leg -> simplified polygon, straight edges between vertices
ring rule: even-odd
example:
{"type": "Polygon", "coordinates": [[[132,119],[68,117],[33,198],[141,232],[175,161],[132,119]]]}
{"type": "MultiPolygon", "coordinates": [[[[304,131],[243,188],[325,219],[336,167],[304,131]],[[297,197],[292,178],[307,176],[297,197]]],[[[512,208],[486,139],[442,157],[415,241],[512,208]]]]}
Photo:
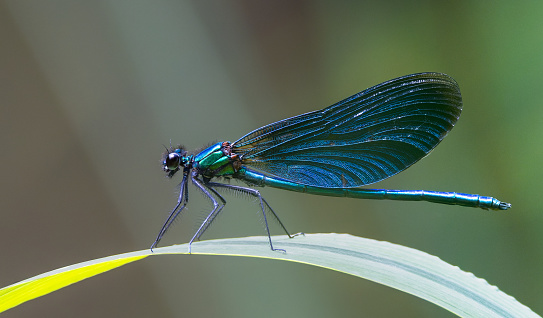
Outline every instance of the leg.
{"type": "MultiPolygon", "coordinates": [[[[195,239],[199,239],[201,236],[209,226],[214,219],[222,209],[225,204],[219,205],[217,201],[206,188],[200,180],[193,176],[191,176],[192,181],[194,185],[208,197],[211,201],[213,205],[213,208],[189,242],[189,255],[191,252],[191,245],[195,239]]],[[[225,203],[225,201],[219,194],[219,198],[225,203]]],[[[215,193],[217,191],[211,190],[215,193]]]]}
{"type": "Polygon", "coordinates": [[[222,210],[226,204],[226,201],[216,190],[204,183],[202,184],[217,197],[222,203],[218,209],[215,212],[208,220],[203,228],[197,236],[196,239],[200,241],[200,238],[203,234],[209,227],[216,217],[222,210]]]}
{"type": "Polygon", "coordinates": [[[259,201],[263,215],[265,226],[268,236],[271,249],[275,251],[287,252],[282,249],[274,249],[272,243],[270,231],[268,226],[267,219],[265,211],[266,207],[272,212],[272,214],[289,237],[290,238],[304,233],[300,233],[291,235],[286,228],[277,215],[262,196],[259,191],[251,188],[243,187],[234,185],[218,183],[213,182],[209,182],[207,185],[211,187],[219,187],[224,188],[245,194],[253,196],[259,199],[259,201]]]}
{"type": "Polygon", "coordinates": [[[188,180],[187,175],[184,175],[182,181],[180,185],[180,191],[177,205],[175,207],[169,215],[167,219],[163,225],[157,237],[151,247],[151,252],[155,248],[162,238],[175,219],[184,208],[188,201],[188,191],[187,182],[188,180]]]}

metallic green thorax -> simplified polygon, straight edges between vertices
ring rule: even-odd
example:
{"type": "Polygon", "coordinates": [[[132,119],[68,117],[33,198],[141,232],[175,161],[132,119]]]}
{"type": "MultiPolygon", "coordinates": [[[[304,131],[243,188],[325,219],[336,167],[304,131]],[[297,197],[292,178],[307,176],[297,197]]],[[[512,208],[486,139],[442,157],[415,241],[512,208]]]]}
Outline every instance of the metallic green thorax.
{"type": "Polygon", "coordinates": [[[237,155],[232,155],[230,151],[230,142],[222,142],[211,146],[204,150],[194,157],[194,167],[197,168],[203,177],[210,179],[214,177],[221,177],[230,176],[236,173],[238,169],[234,168],[238,165],[239,159],[237,155]]]}

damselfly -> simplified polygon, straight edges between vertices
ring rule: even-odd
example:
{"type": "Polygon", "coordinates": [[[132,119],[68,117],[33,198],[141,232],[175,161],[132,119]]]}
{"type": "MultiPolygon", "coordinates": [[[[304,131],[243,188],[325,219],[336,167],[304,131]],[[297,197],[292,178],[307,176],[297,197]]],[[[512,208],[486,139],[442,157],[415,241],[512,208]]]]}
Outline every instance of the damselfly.
{"type": "Polygon", "coordinates": [[[234,142],[225,141],[217,143],[198,153],[190,153],[180,146],[167,149],[163,161],[163,169],[170,178],[181,170],[182,178],[177,205],[169,215],[151,248],[155,248],[174,220],[188,203],[188,180],[211,200],[213,208],[189,242],[189,246],[195,240],[200,238],[225,205],[226,201],[216,189],[226,189],[256,197],[260,206],[271,249],[274,250],[266,216],[267,209],[287,234],[291,236],[276,214],[257,190],[247,187],[217,182],[216,178],[238,179],[253,187],[266,186],[310,194],[367,199],[384,199],[410,201],[421,201],[498,210],[507,210],[511,205],[491,197],[460,193],[417,190],[366,189],[361,187],[383,180],[404,170],[428,154],[447,134],[453,127],[461,113],[462,101],[458,84],[448,75],[437,73],[420,73],[405,76],[388,81],[363,91],[326,108],[279,121],[257,129],[234,142]]]}

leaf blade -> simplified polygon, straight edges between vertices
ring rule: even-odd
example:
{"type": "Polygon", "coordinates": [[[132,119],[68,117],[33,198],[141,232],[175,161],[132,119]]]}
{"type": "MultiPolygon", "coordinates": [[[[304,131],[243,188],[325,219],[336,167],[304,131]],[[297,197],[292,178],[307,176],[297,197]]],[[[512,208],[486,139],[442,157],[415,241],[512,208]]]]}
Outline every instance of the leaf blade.
{"type": "MultiPolygon", "coordinates": [[[[66,267],[40,275],[7,287],[0,290],[0,312],[4,311],[19,305],[25,302],[42,296],[85,279],[102,273],[140,259],[147,257],[145,254],[140,256],[124,257],[119,259],[97,262],[95,264],[85,265],[82,263],[66,267]]],[[[96,261],[90,261],[84,263],[94,262],[96,261]]]]}
{"type": "MultiPolygon", "coordinates": [[[[431,302],[451,312],[463,317],[540,317],[512,297],[502,292],[496,287],[477,277],[424,252],[392,243],[357,237],[346,234],[310,234],[292,239],[282,236],[273,237],[275,247],[287,249],[287,254],[270,251],[266,237],[250,237],[204,241],[193,243],[192,254],[254,257],[289,261],[312,265],[333,270],[373,281],[411,294],[431,302]]],[[[66,267],[40,275],[7,287],[0,289],[0,312],[73,283],[151,255],[176,254],[188,254],[188,243],[155,249],[153,254],[147,250],[111,256],[66,267]],[[44,286],[33,285],[37,281],[44,286]],[[67,279],[61,275],[73,276],[67,279]]]]}

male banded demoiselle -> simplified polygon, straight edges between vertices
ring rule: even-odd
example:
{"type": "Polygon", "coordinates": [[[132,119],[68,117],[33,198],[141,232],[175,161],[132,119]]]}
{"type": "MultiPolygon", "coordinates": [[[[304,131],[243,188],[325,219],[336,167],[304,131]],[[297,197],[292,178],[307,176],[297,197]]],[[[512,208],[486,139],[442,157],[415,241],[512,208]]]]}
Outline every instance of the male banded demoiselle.
{"type": "Polygon", "coordinates": [[[455,80],[446,74],[436,73],[420,73],[401,77],[385,82],[363,91],[326,108],[282,120],[257,129],[234,142],[225,141],[217,143],[198,153],[189,153],[181,146],[167,149],[163,159],[163,169],[169,179],[181,170],[183,175],[177,204],[169,215],[151,248],[156,247],[173,221],[185,207],[188,201],[188,185],[189,180],[212,201],[213,208],[189,242],[189,246],[195,239],[199,239],[226,204],[226,200],[218,193],[217,189],[226,189],[255,197],[259,202],[271,249],[274,250],[266,217],[266,208],[279,223],[288,236],[292,237],[278,217],[258,191],[252,188],[216,182],[217,177],[241,180],[251,186],[267,186],[310,194],[368,199],[384,199],[410,201],[422,201],[506,211],[511,205],[491,197],[460,193],[417,190],[402,190],[368,189],[361,187],[383,180],[404,170],[428,154],[451,130],[460,116],[462,105],[461,93],[455,80]]]}

